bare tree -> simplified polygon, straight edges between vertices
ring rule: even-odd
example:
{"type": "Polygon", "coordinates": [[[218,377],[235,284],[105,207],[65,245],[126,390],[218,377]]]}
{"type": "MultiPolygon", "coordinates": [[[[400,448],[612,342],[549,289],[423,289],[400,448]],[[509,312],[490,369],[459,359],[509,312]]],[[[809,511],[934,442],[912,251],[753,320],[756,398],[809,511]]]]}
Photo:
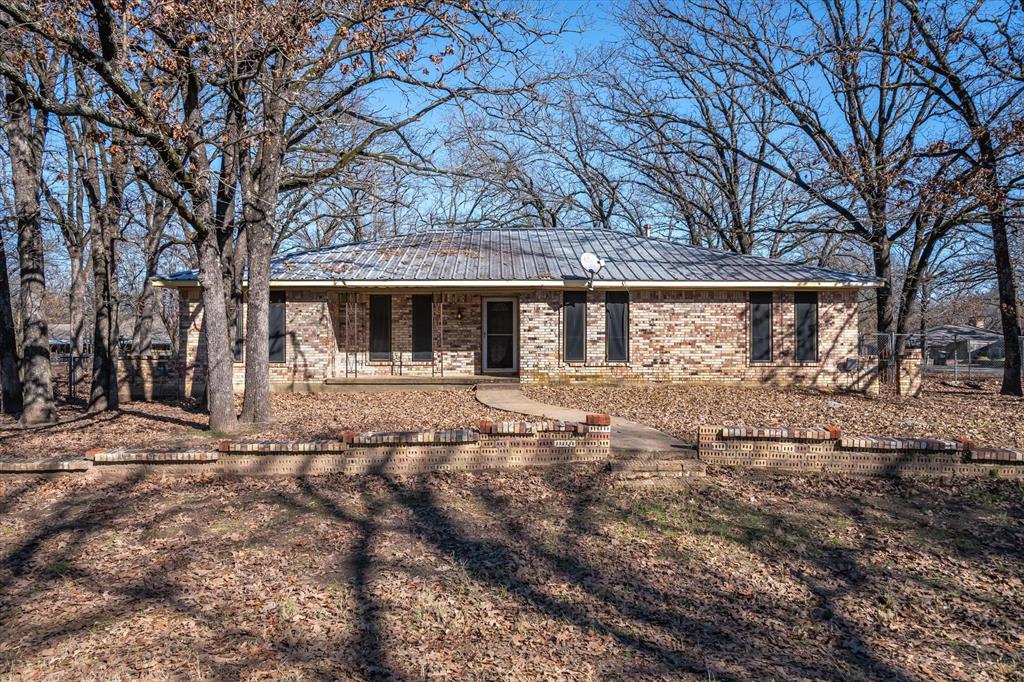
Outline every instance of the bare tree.
{"type": "Polygon", "coordinates": [[[253,152],[241,176],[248,255],[248,311],[246,343],[246,375],[242,420],[260,422],[270,420],[268,329],[270,259],[279,230],[277,211],[279,197],[341,174],[358,158],[427,168],[433,164],[404,137],[404,131],[448,103],[464,105],[475,97],[508,95],[531,87],[519,61],[532,41],[542,36],[521,13],[482,2],[469,7],[460,2],[420,3],[327,3],[296,0],[271,7],[265,20],[247,21],[260,27],[259,33],[239,41],[250,48],[242,63],[256,65],[245,88],[251,89],[253,105],[247,117],[253,152]],[[385,83],[406,93],[409,105],[375,110],[351,106],[385,83]],[[346,125],[355,121],[360,129],[347,147],[318,147],[314,133],[334,121],[346,125]],[[406,158],[377,151],[376,144],[390,139],[402,142],[406,158]],[[298,153],[309,163],[300,170],[289,164],[289,156],[298,153]],[[502,85],[497,74],[508,70],[507,85],[502,85]]]}
{"type": "MultiPolygon", "coordinates": [[[[161,257],[165,250],[177,242],[166,239],[166,230],[173,216],[173,207],[166,199],[150,191],[144,183],[136,183],[138,196],[142,206],[143,230],[141,237],[143,264],[143,276],[136,305],[136,315],[132,333],[132,353],[142,357],[152,356],[153,325],[159,314],[160,305],[152,281],[159,273],[161,257]]],[[[176,335],[171,327],[166,327],[170,333],[172,343],[176,343],[176,335]]]]}
{"type": "Polygon", "coordinates": [[[22,398],[22,388],[20,376],[15,323],[11,302],[11,295],[7,264],[7,256],[3,224],[0,222],[0,398],[2,411],[9,414],[17,414],[21,412],[22,398]]]}
{"type": "MultiPolygon", "coordinates": [[[[914,224],[905,220],[907,195],[899,179],[909,172],[925,141],[925,123],[936,110],[935,96],[904,87],[916,77],[901,58],[888,55],[867,59],[860,48],[867,41],[900,49],[912,41],[911,33],[895,17],[896,0],[877,0],[867,5],[850,6],[838,0],[816,5],[800,2],[792,10],[761,0],[739,6],[719,0],[679,9],[660,0],[645,0],[636,5],[634,22],[638,23],[667,70],[685,71],[685,79],[698,79],[704,92],[711,95],[753,89],[760,96],[741,99],[733,97],[723,109],[765,146],[762,154],[740,145],[693,108],[698,104],[666,110],[657,125],[674,125],[694,130],[797,188],[840,219],[834,226],[816,226],[818,232],[831,231],[858,239],[870,248],[874,273],[883,283],[876,291],[876,327],[881,332],[893,328],[892,247],[914,224]],[[768,109],[758,104],[763,96],[773,103],[768,109]]],[[[656,88],[652,83],[637,83],[637,89],[656,88]]]]}
{"type": "Polygon", "coordinates": [[[1016,286],[1007,225],[1010,192],[1019,190],[1020,174],[1012,169],[1007,153],[1013,154],[1023,135],[1018,121],[1011,120],[1024,98],[1024,32],[1024,11],[1015,5],[998,3],[993,8],[979,1],[970,5],[942,0],[923,6],[915,0],[898,0],[915,41],[902,46],[874,42],[866,47],[884,59],[898,59],[909,66],[914,78],[913,87],[940,101],[961,127],[961,135],[934,150],[934,154],[967,162],[978,173],[978,190],[990,230],[998,287],[1001,321],[1006,351],[1002,388],[1003,394],[1024,396],[1021,375],[1021,332],[1016,286]]]}
{"type": "Polygon", "coordinates": [[[44,303],[46,292],[45,259],[42,229],[41,198],[43,155],[49,124],[48,113],[33,105],[32,91],[52,93],[54,72],[52,54],[44,49],[40,51],[33,40],[31,46],[7,37],[2,45],[7,56],[19,59],[21,66],[16,70],[12,69],[7,80],[4,103],[7,116],[5,131],[8,143],[15,216],[17,224],[20,277],[20,307],[22,322],[22,408],[20,423],[26,426],[49,423],[57,420],[51,382],[48,319],[44,303]]]}

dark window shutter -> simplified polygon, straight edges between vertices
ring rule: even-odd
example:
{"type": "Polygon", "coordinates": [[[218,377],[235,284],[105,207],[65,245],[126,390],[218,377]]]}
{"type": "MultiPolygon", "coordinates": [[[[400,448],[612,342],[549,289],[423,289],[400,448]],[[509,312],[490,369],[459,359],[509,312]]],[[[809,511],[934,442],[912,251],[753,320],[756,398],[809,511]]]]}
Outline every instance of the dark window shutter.
{"type": "Polygon", "coordinates": [[[433,295],[412,295],[412,360],[417,361],[429,361],[433,358],[432,347],[432,311],[433,295]]]}
{"type": "Polygon", "coordinates": [[[240,362],[243,358],[244,338],[244,312],[242,304],[238,303],[236,307],[234,326],[233,353],[234,362],[240,362]]]}
{"type": "Polygon", "coordinates": [[[629,336],[629,292],[606,292],[606,322],[607,360],[614,362],[628,362],[629,336]]]}
{"type": "Polygon", "coordinates": [[[370,295],[370,321],[369,319],[370,346],[369,350],[370,360],[379,361],[386,361],[391,359],[391,316],[392,308],[390,295],[370,295]]]}
{"type": "Polygon", "coordinates": [[[586,292],[563,292],[564,341],[564,360],[571,362],[581,362],[585,360],[586,308],[586,302],[587,296],[586,292]]]}
{"type": "Polygon", "coordinates": [[[818,361],[818,292],[797,292],[795,296],[796,354],[797,362],[813,363],[818,361]]]}
{"type": "Polygon", "coordinates": [[[772,292],[752,292],[750,296],[751,342],[751,362],[772,362],[772,292]]]}
{"type": "Polygon", "coordinates": [[[270,301],[268,313],[269,347],[269,362],[285,362],[286,356],[286,296],[284,291],[270,292],[270,301]]]}

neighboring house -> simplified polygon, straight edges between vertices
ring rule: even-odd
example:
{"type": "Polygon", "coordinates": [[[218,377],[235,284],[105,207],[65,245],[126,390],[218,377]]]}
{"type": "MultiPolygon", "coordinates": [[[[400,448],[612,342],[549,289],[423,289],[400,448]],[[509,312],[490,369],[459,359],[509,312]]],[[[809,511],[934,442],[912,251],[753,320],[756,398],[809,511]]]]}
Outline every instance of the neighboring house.
{"type": "MultiPolygon", "coordinates": [[[[71,325],[67,323],[49,324],[50,346],[51,354],[66,355],[71,352],[71,325]]],[[[171,340],[162,320],[155,316],[152,322],[151,349],[154,353],[165,353],[171,350],[171,340]]],[[[120,320],[120,330],[119,345],[123,351],[130,354],[135,321],[133,317],[120,320]]],[[[93,326],[91,321],[87,324],[85,336],[85,355],[91,355],[93,339],[93,326]]]]}
{"type": "MultiPolygon", "coordinates": [[[[1004,338],[1001,333],[978,326],[949,324],[932,327],[926,330],[926,337],[924,341],[927,347],[925,355],[934,364],[952,364],[954,359],[958,362],[976,362],[980,359],[991,360],[1002,360],[1005,356],[1004,338]]],[[[922,343],[920,332],[908,336],[907,343],[911,348],[920,348],[922,343]]]]}
{"type": "MultiPolygon", "coordinates": [[[[693,247],[664,240],[601,230],[497,230],[423,232],[276,257],[271,267],[271,379],[274,389],[315,389],[324,384],[396,378],[459,378],[487,374],[517,376],[523,381],[603,380],[691,380],[796,383],[835,387],[848,385],[857,352],[857,305],[859,289],[876,286],[875,279],[854,274],[693,247]],[[591,283],[578,258],[586,251],[607,262],[591,283]]],[[[181,288],[180,340],[183,390],[196,392],[202,380],[205,358],[200,294],[194,271],[159,278],[157,285],[181,288]]],[[[241,390],[244,374],[239,343],[235,376],[236,387],[241,390]]]]}

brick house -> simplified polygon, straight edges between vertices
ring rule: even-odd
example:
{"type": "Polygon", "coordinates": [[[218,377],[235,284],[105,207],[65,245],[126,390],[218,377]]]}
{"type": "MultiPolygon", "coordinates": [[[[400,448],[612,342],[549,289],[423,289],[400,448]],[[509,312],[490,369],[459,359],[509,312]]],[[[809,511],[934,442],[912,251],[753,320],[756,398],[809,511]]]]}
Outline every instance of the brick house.
{"type": "MultiPolygon", "coordinates": [[[[522,381],[608,380],[772,382],[846,388],[853,380],[848,361],[857,357],[857,303],[859,290],[877,285],[874,279],[860,275],[687,246],[663,240],[601,230],[535,230],[497,229],[417,233],[285,255],[273,260],[271,272],[271,377],[274,390],[314,390],[332,383],[463,380],[483,375],[512,376],[522,381]],[[580,265],[579,254],[593,252],[606,263],[593,278],[580,265]]],[[[181,289],[181,316],[177,392],[194,393],[201,388],[204,365],[202,310],[195,272],[163,276],[156,284],[181,289]]],[[[237,343],[235,381],[241,391],[244,374],[242,343],[237,343]]],[[[243,309],[237,338],[245,332],[243,309]]]]}

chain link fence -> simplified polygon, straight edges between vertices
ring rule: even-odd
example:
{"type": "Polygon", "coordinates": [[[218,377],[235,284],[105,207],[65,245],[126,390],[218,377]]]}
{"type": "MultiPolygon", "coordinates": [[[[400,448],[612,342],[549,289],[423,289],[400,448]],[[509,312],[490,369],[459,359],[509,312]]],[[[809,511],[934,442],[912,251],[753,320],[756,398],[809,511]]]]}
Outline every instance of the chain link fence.
{"type": "MultiPolygon", "coordinates": [[[[880,379],[883,384],[897,382],[900,364],[909,360],[906,356],[912,351],[920,351],[920,357],[914,357],[913,361],[920,362],[925,375],[955,381],[993,379],[1001,379],[1005,362],[1005,347],[1001,334],[981,329],[964,327],[933,330],[924,334],[918,332],[905,334],[887,333],[869,333],[860,335],[859,352],[861,356],[878,358],[880,379]]],[[[1022,341],[1022,354],[1024,354],[1024,341],[1022,341]]]]}

